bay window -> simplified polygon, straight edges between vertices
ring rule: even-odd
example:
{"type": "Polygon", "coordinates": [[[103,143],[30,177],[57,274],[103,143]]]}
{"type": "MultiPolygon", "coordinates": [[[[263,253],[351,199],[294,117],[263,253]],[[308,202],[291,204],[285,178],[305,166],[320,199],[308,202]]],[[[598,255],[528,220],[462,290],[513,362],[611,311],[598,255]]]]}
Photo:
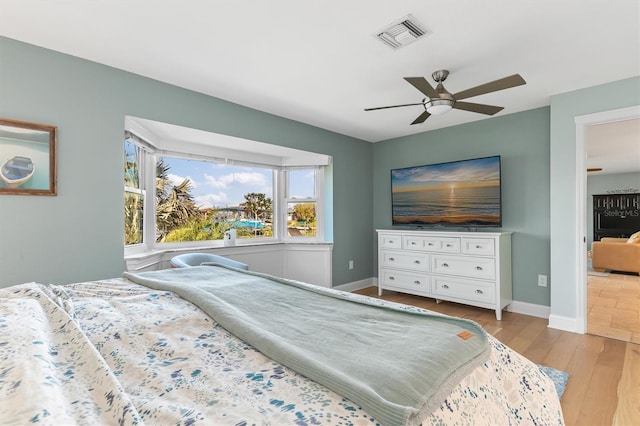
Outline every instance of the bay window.
{"type": "Polygon", "coordinates": [[[277,241],[324,241],[324,195],[325,169],[331,157],[318,154],[189,129],[181,128],[181,137],[174,139],[158,133],[162,128],[169,134],[176,135],[176,126],[128,117],[124,145],[125,152],[124,189],[125,251],[129,253],[174,246],[221,246],[226,230],[235,229],[238,244],[277,241]]]}

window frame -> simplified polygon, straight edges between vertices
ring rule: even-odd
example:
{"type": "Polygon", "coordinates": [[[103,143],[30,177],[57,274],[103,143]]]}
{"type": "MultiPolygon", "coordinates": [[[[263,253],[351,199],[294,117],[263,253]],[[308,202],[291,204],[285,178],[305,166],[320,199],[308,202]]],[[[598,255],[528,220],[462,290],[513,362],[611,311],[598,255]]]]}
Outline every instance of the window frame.
{"type": "MultiPolygon", "coordinates": [[[[134,147],[137,152],[135,153],[137,176],[137,186],[128,186],[126,183],[126,177],[124,184],[124,195],[126,200],[127,193],[136,194],[140,196],[142,200],[142,225],[141,232],[142,242],[131,244],[124,246],[133,247],[144,244],[145,238],[144,234],[145,230],[145,218],[146,210],[145,206],[147,193],[144,187],[143,178],[144,174],[143,170],[143,166],[140,161],[143,157],[142,148],[138,145],[131,141],[129,143],[134,146],[134,147]]],[[[125,148],[125,163],[127,162],[128,156],[125,148]]],[[[129,139],[125,137],[125,145],[129,139]]]]}
{"type": "Polygon", "coordinates": [[[282,170],[282,181],[283,185],[281,189],[282,195],[281,199],[282,203],[281,219],[282,229],[281,237],[283,241],[300,242],[307,242],[311,243],[324,242],[324,207],[324,167],[318,166],[300,166],[296,167],[287,167],[282,170]],[[287,207],[289,203],[304,203],[313,201],[316,205],[316,233],[314,237],[300,236],[292,236],[288,235],[287,225],[288,214],[287,207]],[[289,171],[293,170],[313,170],[315,175],[314,178],[314,197],[302,199],[298,198],[292,198],[289,191],[290,187],[290,176],[289,171]]]}
{"type": "MultiPolygon", "coordinates": [[[[143,219],[142,242],[130,245],[124,245],[125,251],[125,255],[137,254],[149,251],[153,249],[155,245],[155,217],[156,213],[155,204],[155,158],[150,148],[142,143],[142,140],[134,140],[130,141],[140,149],[138,171],[138,181],[140,188],[131,188],[135,191],[128,192],[139,192],[143,194],[143,219]],[[153,224],[153,228],[149,224],[151,220],[153,224]],[[148,197],[150,190],[153,195],[148,197]]],[[[132,187],[125,186],[124,191],[132,187]]],[[[131,134],[137,139],[139,139],[135,134],[131,134]]],[[[125,133],[125,140],[129,138],[125,133]]]]}
{"type": "MultiPolygon", "coordinates": [[[[276,181],[276,168],[272,166],[268,165],[250,163],[240,160],[226,159],[223,161],[217,156],[206,156],[198,154],[182,153],[171,151],[162,151],[160,155],[154,153],[153,169],[155,172],[155,166],[161,157],[169,157],[199,161],[204,161],[209,163],[226,164],[266,169],[270,169],[273,173],[272,186],[273,197],[272,201],[275,205],[276,181]]],[[[153,246],[156,249],[166,250],[182,248],[215,247],[222,247],[224,243],[222,239],[214,240],[171,242],[155,242],[155,232],[156,228],[155,221],[156,216],[155,207],[155,196],[152,205],[153,203],[153,221],[154,225],[153,246]]],[[[247,238],[236,238],[236,246],[256,244],[274,243],[279,241],[276,228],[276,224],[274,224],[273,237],[247,238]]],[[[275,219],[275,208],[272,213],[275,219]]]]}

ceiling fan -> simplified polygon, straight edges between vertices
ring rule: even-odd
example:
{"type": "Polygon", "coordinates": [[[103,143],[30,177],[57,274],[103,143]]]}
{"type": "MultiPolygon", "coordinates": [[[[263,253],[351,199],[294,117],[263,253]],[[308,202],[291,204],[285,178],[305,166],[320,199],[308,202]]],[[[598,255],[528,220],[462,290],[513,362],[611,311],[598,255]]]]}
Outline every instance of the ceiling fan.
{"type": "Polygon", "coordinates": [[[443,83],[449,74],[449,70],[439,70],[432,73],[432,78],[438,83],[435,90],[427,81],[424,77],[407,77],[403,78],[426,96],[421,102],[416,103],[369,108],[364,109],[368,111],[417,105],[421,105],[426,109],[411,124],[418,124],[422,123],[431,115],[440,115],[445,113],[453,108],[482,114],[493,115],[505,108],[503,107],[466,102],[460,102],[460,100],[526,84],[525,80],[518,74],[516,74],[452,94],[444,88],[443,83]]]}

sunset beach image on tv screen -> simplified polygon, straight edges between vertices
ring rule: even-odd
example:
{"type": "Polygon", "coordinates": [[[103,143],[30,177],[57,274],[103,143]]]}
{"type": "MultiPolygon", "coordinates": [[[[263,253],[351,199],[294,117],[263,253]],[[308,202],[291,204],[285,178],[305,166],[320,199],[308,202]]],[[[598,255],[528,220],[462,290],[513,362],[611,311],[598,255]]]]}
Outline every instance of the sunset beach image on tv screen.
{"type": "Polygon", "coordinates": [[[394,225],[404,225],[481,226],[501,226],[501,171],[500,156],[489,157],[397,169],[391,170],[392,212],[394,225]]]}

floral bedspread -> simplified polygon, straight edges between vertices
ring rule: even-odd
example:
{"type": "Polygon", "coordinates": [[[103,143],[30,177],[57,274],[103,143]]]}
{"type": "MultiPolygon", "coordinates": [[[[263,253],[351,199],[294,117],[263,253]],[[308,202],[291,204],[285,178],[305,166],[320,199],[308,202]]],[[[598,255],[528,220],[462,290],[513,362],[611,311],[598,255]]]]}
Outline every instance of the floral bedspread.
{"type": "MultiPolygon", "coordinates": [[[[61,286],[25,284],[0,290],[0,409],[3,424],[47,424],[252,425],[373,425],[379,424],[359,407],[324,387],[276,363],[226,331],[193,305],[172,293],[155,291],[121,279],[61,286]]],[[[532,363],[490,336],[491,358],[463,380],[423,424],[463,425],[468,424],[563,424],[561,408],[553,383],[532,363]]]]}

